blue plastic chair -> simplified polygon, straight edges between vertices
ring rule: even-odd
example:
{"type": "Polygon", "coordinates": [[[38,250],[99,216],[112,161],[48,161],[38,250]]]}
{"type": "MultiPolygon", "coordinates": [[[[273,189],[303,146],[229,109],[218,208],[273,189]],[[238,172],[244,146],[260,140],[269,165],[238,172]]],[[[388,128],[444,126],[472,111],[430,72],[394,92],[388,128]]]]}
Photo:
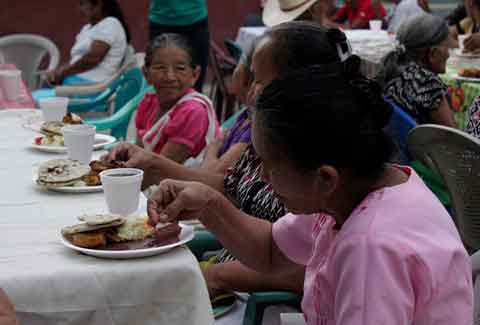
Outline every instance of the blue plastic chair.
{"type": "Polygon", "coordinates": [[[410,163],[410,157],[407,144],[408,134],[410,130],[417,126],[416,121],[406,112],[392,101],[390,100],[386,100],[393,107],[393,112],[390,121],[386,127],[386,131],[395,141],[397,145],[398,149],[398,157],[396,157],[396,162],[406,164],[410,163]]]}
{"type": "Polygon", "coordinates": [[[243,52],[242,48],[234,41],[230,39],[225,39],[224,42],[226,48],[231,56],[238,62],[240,59],[243,52]]]}
{"type": "Polygon", "coordinates": [[[101,112],[105,112],[108,110],[111,97],[115,95],[114,104],[114,112],[123,107],[126,103],[140,92],[145,83],[142,71],[139,67],[134,67],[129,69],[120,75],[110,86],[100,93],[92,97],[82,98],[75,98],[68,104],[68,111],[78,113],[94,111],[101,112]]]}

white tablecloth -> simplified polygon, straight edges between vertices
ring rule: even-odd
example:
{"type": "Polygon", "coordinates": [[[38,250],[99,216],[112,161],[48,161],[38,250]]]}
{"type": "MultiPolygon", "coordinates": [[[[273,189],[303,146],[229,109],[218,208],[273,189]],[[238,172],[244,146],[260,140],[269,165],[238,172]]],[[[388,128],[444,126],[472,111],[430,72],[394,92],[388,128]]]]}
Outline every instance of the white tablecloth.
{"type": "MultiPolygon", "coordinates": [[[[394,37],[388,34],[384,31],[380,32],[373,32],[369,30],[349,30],[344,31],[351,44],[353,52],[362,58],[362,72],[369,77],[374,77],[378,72],[381,65],[382,58],[395,47],[395,42],[394,37]]],[[[236,41],[243,49],[248,48],[256,37],[260,36],[265,32],[266,28],[264,27],[243,27],[239,29],[236,41]]]]}
{"type": "Polygon", "coordinates": [[[21,324],[33,325],[72,324],[126,325],[139,324],[212,324],[213,320],[207,291],[198,265],[194,257],[187,248],[181,247],[156,257],[128,260],[108,260],[81,255],[66,248],[59,242],[59,231],[61,227],[75,222],[78,215],[106,210],[102,193],[73,195],[43,191],[35,187],[32,182],[32,174],[38,164],[57,155],[43,154],[26,148],[36,134],[20,126],[26,116],[32,114],[22,110],[10,111],[0,111],[0,180],[0,231],[2,231],[0,247],[0,287],[4,289],[14,304],[21,324]]]}

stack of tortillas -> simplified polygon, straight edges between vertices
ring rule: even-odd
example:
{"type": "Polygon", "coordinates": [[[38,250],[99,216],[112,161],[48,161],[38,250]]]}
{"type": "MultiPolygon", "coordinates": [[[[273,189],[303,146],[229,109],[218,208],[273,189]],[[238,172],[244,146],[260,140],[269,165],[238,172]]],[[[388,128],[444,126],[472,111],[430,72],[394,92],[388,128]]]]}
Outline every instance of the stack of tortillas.
{"type": "Polygon", "coordinates": [[[42,186],[49,187],[57,187],[70,186],[81,180],[81,178],[90,173],[90,167],[77,161],[66,159],[54,159],[41,164],[38,170],[38,174],[37,183],[42,186]]]}

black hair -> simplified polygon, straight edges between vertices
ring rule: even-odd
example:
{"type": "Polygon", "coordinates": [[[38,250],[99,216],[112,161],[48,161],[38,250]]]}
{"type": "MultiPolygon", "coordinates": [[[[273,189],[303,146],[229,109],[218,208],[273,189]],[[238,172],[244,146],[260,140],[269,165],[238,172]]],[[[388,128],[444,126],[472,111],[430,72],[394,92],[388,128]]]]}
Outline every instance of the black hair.
{"type": "Polygon", "coordinates": [[[394,148],[391,138],[382,130],[390,119],[392,108],[383,100],[381,88],[377,83],[362,76],[356,70],[359,66],[356,57],[348,58],[342,69],[335,71],[324,65],[314,65],[299,69],[275,80],[264,89],[257,100],[256,107],[265,134],[269,143],[277,146],[290,162],[297,168],[304,171],[311,171],[323,164],[328,164],[340,169],[348,169],[354,172],[356,176],[377,177],[383,170],[384,164],[389,160],[394,148]]]}
{"type": "Polygon", "coordinates": [[[181,35],[176,33],[162,33],[151,41],[147,47],[146,51],[145,62],[145,66],[148,67],[151,65],[154,51],[161,48],[165,48],[173,45],[174,46],[183,50],[187,53],[190,58],[190,64],[192,68],[194,68],[200,65],[197,53],[191,44],[188,39],[181,35]]]}
{"type": "Polygon", "coordinates": [[[117,0],[87,0],[93,5],[98,5],[101,1],[102,5],[102,13],[103,17],[110,17],[108,16],[114,17],[119,20],[123,27],[126,35],[127,43],[130,43],[131,37],[129,29],[125,19],[121,8],[117,0]]]}
{"type": "Polygon", "coordinates": [[[344,47],[347,43],[345,34],[337,29],[328,29],[315,23],[303,21],[292,21],[278,25],[267,30],[263,37],[264,38],[268,37],[273,41],[275,49],[273,56],[273,63],[277,73],[280,76],[289,74],[297,69],[316,64],[337,63],[341,62],[337,45],[344,47]]]}

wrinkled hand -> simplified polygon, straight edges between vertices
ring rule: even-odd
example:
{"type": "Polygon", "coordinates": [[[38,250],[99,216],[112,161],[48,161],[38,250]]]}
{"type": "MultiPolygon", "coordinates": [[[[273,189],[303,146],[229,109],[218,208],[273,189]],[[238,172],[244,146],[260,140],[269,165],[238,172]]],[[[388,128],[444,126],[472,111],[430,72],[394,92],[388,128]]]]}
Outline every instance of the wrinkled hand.
{"type": "Polygon", "coordinates": [[[471,37],[466,38],[464,42],[464,46],[465,52],[473,52],[480,49],[480,33],[475,33],[470,36],[471,37]]]}
{"type": "Polygon", "coordinates": [[[50,85],[57,85],[61,84],[64,78],[64,76],[63,69],[60,68],[55,70],[47,72],[47,80],[50,85]]]}
{"type": "Polygon", "coordinates": [[[206,283],[210,298],[212,299],[225,292],[227,291],[223,289],[222,282],[219,278],[217,270],[217,265],[214,264],[207,267],[205,267],[201,269],[206,283]]]}
{"type": "Polygon", "coordinates": [[[123,142],[113,148],[107,155],[101,157],[102,160],[107,161],[116,160],[125,162],[125,167],[130,168],[148,169],[151,165],[151,161],[155,158],[154,154],[136,145],[125,142],[123,142]]]}
{"type": "Polygon", "coordinates": [[[186,182],[167,179],[161,182],[158,187],[149,198],[147,208],[150,224],[155,225],[160,222],[176,222],[180,220],[197,219],[201,219],[205,214],[206,210],[214,200],[216,195],[216,191],[204,184],[195,182],[186,182]]]}

